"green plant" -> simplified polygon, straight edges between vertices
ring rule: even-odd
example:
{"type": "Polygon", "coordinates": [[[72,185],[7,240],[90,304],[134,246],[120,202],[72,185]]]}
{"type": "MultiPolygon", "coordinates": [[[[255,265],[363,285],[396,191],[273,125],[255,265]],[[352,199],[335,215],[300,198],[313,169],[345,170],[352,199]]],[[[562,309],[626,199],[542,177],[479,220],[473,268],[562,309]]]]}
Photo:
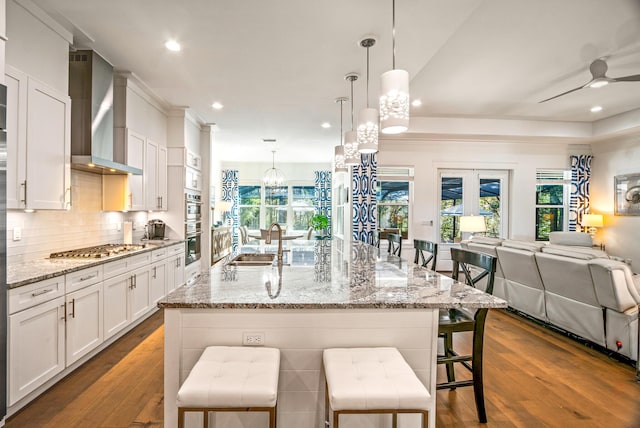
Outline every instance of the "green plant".
{"type": "Polygon", "coordinates": [[[315,231],[319,231],[328,228],[329,224],[329,220],[327,216],[322,214],[317,214],[313,216],[309,222],[309,226],[313,228],[315,231]]]}

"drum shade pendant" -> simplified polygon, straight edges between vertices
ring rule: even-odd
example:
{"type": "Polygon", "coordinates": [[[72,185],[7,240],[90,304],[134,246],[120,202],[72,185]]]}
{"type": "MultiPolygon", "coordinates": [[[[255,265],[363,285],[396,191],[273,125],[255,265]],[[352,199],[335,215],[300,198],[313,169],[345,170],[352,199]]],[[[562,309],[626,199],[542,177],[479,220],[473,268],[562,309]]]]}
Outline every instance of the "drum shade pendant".
{"type": "Polygon", "coordinates": [[[354,113],[353,82],[359,78],[359,75],[355,73],[350,73],[345,76],[346,80],[350,82],[351,88],[351,130],[344,133],[344,151],[345,157],[344,162],[346,166],[360,165],[361,161],[360,154],[358,150],[357,133],[354,129],[354,113]]]}
{"type": "Polygon", "coordinates": [[[263,183],[265,187],[272,187],[281,186],[285,181],[285,176],[283,172],[275,167],[275,150],[272,150],[272,167],[265,171],[263,175],[263,183]]]}
{"type": "Polygon", "coordinates": [[[357,137],[358,151],[362,154],[369,154],[378,152],[378,137],[379,125],[378,110],[369,107],[369,48],[375,45],[376,40],[373,38],[365,38],[360,41],[360,46],[366,48],[367,52],[367,108],[361,110],[358,119],[357,137]]]}
{"type": "Polygon", "coordinates": [[[392,0],[392,44],[393,48],[392,55],[392,70],[386,72],[381,75],[381,95],[379,100],[380,120],[380,124],[381,132],[385,134],[395,134],[404,132],[408,129],[409,123],[409,76],[408,72],[404,70],[396,69],[395,64],[395,0],[392,0]]]}
{"type": "Polygon", "coordinates": [[[341,172],[348,172],[348,169],[345,164],[344,159],[344,148],[342,144],[343,132],[343,105],[348,99],[344,97],[340,97],[336,99],[336,103],[340,103],[340,144],[334,147],[334,172],[338,173],[341,172]]]}

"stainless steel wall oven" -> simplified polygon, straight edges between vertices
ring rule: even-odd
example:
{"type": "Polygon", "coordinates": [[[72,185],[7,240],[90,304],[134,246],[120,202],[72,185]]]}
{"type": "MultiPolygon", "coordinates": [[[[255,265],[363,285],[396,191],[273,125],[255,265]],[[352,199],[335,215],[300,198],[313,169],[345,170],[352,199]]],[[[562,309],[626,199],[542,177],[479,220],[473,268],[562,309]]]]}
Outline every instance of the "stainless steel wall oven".
{"type": "Polygon", "coordinates": [[[200,259],[201,255],[201,242],[202,230],[201,225],[202,205],[200,193],[188,192],[185,195],[185,238],[186,236],[185,266],[200,259]]]}

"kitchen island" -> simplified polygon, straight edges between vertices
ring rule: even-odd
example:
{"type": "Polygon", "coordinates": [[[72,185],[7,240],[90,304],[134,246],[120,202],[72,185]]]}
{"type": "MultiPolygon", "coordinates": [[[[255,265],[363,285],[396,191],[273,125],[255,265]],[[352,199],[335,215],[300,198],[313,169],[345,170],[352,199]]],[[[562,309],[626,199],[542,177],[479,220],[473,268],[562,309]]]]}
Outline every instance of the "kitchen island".
{"type": "MultiPolygon", "coordinates": [[[[284,266],[241,266],[229,264],[231,255],[192,285],[179,288],[158,304],[165,309],[165,427],[177,427],[176,393],[206,345],[241,345],[250,341],[281,349],[281,359],[278,404],[278,426],[283,428],[324,427],[324,383],[322,371],[322,350],[331,347],[355,347],[392,346],[398,349],[430,392],[435,396],[438,308],[469,307],[506,308],[506,302],[400,258],[382,253],[376,248],[360,242],[318,240],[293,242],[285,248],[284,266]]],[[[217,413],[214,419],[216,427],[243,427],[266,426],[266,414],[217,413]]],[[[346,416],[340,425],[346,427],[383,427],[390,417],[381,415],[346,416]]],[[[419,417],[414,415],[400,415],[400,427],[419,426],[419,417]]],[[[191,414],[186,426],[197,426],[199,415],[191,414]]],[[[435,426],[435,400],[430,416],[430,426],[435,426]]],[[[270,251],[268,247],[247,247],[253,250],[270,251]]]]}

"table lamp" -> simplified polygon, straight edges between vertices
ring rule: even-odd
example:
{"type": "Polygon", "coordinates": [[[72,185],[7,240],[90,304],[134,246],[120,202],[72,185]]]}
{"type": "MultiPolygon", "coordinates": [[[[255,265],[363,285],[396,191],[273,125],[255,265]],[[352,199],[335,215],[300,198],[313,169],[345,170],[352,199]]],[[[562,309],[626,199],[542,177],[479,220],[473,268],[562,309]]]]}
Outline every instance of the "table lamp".
{"type": "Polygon", "coordinates": [[[600,214],[583,214],[581,222],[581,226],[588,228],[587,232],[591,235],[592,239],[594,238],[598,228],[603,226],[603,216],[600,214]]]}
{"type": "Polygon", "coordinates": [[[479,232],[486,232],[486,227],[485,218],[482,216],[460,216],[460,232],[470,232],[473,239],[474,233],[479,232]]]}
{"type": "Polygon", "coordinates": [[[218,205],[222,214],[223,223],[227,224],[232,222],[231,216],[229,214],[233,206],[232,201],[228,200],[222,200],[224,201],[220,201],[218,205]]]}

